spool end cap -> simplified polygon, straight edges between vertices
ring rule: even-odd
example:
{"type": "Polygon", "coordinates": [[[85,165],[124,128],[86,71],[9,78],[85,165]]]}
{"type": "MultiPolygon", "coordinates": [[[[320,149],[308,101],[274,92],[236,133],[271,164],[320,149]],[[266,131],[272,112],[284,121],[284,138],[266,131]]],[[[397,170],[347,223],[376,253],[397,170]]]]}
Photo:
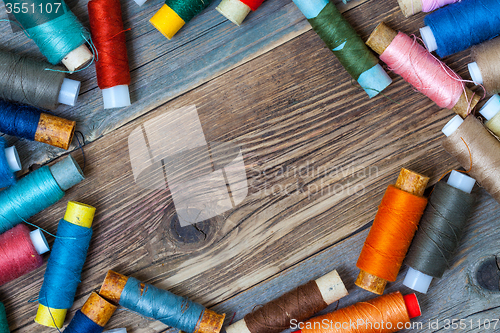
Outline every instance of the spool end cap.
{"type": "Polygon", "coordinates": [[[377,64],[371,68],[372,69],[367,70],[360,75],[357,81],[367,94],[371,98],[377,95],[392,83],[392,80],[385,71],[380,64],[377,64]]]}
{"type": "Polygon", "coordinates": [[[50,308],[43,305],[39,303],[37,314],[35,318],[35,322],[41,325],[49,327],[57,328],[61,329],[63,326],[65,318],[67,313],[67,309],[60,309],[50,308]]]}
{"type": "Polygon", "coordinates": [[[126,328],[117,328],[115,329],[109,330],[102,332],[105,333],[127,333],[126,328]]]}
{"type": "Polygon", "coordinates": [[[70,154],[68,157],[62,160],[51,166],[50,165],[50,170],[54,178],[61,189],[61,190],[65,191],[77,184],[81,182],[84,178],[83,172],[78,164],[70,154]]]}
{"type": "Polygon", "coordinates": [[[95,213],[96,208],[92,206],[85,204],[73,201],[69,201],[67,207],[64,217],[64,220],[77,225],[87,228],[91,228],[93,221],[95,213]]]}
{"type": "Polygon", "coordinates": [[[133,0],[140,6],[141,6],[148,0],[133,0]]]}
{"type": "Polygon", "coordinates": [[[16,172],[21,170],[22,166],[20,160],[17,150],[14,145],[5,149],[5,154],[9,168],[12,172],[16,172]]]}
{"type": "Polygon", "coordinates": [[[468,69],[471,77],[475,84],[483,84],[483,79],[480,68],[478,66],[476,62],[473,62],[468,64],[468,69]]]}
{"type": "MultiPolygon", "coordinates": [[[[433,277],[422,273],[410,267],[405,277],[403,284],[408,287],[412,289],[421,293],[426,294],[433,278],[433,277]]],[[[408,303],[407,306],[409,308],[408,303]]],[[[418,306],[418,300],[417,303],[418,306]]],[[[406,303],[406,298],[405,301],[406,303]]]]}
{"type": "Polygon", "coordinates": [[[499,111],[500,113],[500,95],[496,94],[489,99],[479,111],[482,116],[487,120],[489,120],[495,116],[499,111]]]}
{"type": "Polygon", "coordinates": [[[71,106],[75,106],[76,102],[78,98],[81,84],[81,82],[74,80],[65,78],[63,81],[60,92],[58,98],[58,103],[63,104],[71,106]]]}
{"type": "Polygon", "coordinates": [[[449,178],[447,182],[449,185],[454,187],[467,193],[471,193],[472,190],[476,182],[476,180],[463,173],[453,170],[451,173],[449,178]]]}
{"type": "Polygon", "coordinates": [[[463,120],[459,115],[455,115],[443,128],[442,131],[444,135],[448,137],[454,133],[463,122],[463,120]]]}
{"type": "Polygon", "coordinates": [[[417,298],[415,294],[413,294],[415,293],[403,296],[408,312],[410,319],[421,316],[421,311],[419,303],[417,298]]]}
{"type": "Polygon", "coordinates": [[[426,27],[420,28],[420,33],[425,45],[429,52],[433,52],[433,51],[437,50],[437,43],[433,33],[430,27],[428,26],[424,26],[426,27]]]}
{"type": "Polygon", "coordinates": [[[251,8],[244,3],[238,0],[222,0],[220,4],[216,8],[216,10],[232,22],[238,26],[240,26],[251,11],[251,8]]]}
{"type": "Polygon", "coordinates": [[[108,109],[125,107],[131,105],[129,89],[128,85],[121,85],[105,89],[102,90],[103,101],[104,105],[104,109],[108,109]]]}
{"type": "Polygon", "coordinates": [[[83,44],[66,55],[66,57],[62,61],[63,65],[71,72],[73,72],[82,68],[93,58],[93,55],[85,44],[83,44]]]}
{"type": "Polygon", "coordinates": [[[49,251],[50,249],[47,241],[40,229],[36,229],[36,230],[30,232],[30,238],[38,254],[41,255],[49,251]]]}
{"type": "Polygon", "coordinates": [[[166,37],[170,39],[183,27],[185,23],[183,19],[174,11],[168,6],[165,3],[156,14],[150,19],[150,23],[166,37]]]}

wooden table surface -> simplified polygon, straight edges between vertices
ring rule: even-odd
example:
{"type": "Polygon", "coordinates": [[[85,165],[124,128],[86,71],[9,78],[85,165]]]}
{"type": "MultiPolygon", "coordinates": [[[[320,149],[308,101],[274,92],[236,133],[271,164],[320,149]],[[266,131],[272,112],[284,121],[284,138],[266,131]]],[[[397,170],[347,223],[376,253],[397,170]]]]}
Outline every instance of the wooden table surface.
{"type": "MultiPolygon", "coordinates": [[[[148,20],[161,6],[161,0],[150,0],[140,8],[132,0],[122,0],[125,25],[132,77],[131,94],[133,106],[104,111],[93,67],[71,76],[83,82],[77,107],[60,106],[54,113],[77,121],[78,128],[85,136],[86,180],[68,191],[63,200],[29,220],[54,234],[69,199],[97,206],[93,238],[74,305],[67,317],[67,323],[93,290],[99,288],[109,268],[190,298],[227,315],[226,323],[240,319],[253,308],[333,269],[338,270],[350,294],[329,308],[343,307],[375,296],[353,285],[357,274],[356,261],[386,187],[394,182],[402,166],[430,176],[432,186],[447,170],[460,167],[441,147],[441,128],[454,115],[438,107],[392,72],[393,84],[376,98],[370,99],[351,79],[290,0],[268,0],[238,28],[215,11],[218,0],[187,25],[169,42],[149,24],[148,20]],[[169,188],[147,190],[135,184],[128,148],[129,136],[134,131],[176,110],[195,105],[206,142],[228,142],[241,149],[246,170],[249,195],[233,209],[195,226],[179,227],[169,188]]],[[[443,328],[446,320],[465,319],[470,327],[459,332],[500,332],[500,323],[495,330],[478,328],[477,321],[498,319],[500,314],[500,296],[497,267],[490,268],[489,291],[477,279],[484,279],[483,263],[496,259],[500,243],[500,206],[483,189],[475,188],[478,201],[452,268],[440,279],[434,279],[428,295],[418,295],[423,310],[423,329],[406,330],[410,332],[454,331],[443,328]],[[439,320],[439,329],[429,328],[428,322],[439,320]]],[[[38,304],[28,301],[36,297],[43,281],[45,266],[0,288],[0,299],[5,303],[12,332],[54,332],[33,322],[38,304]]],[[[395,1],[360,0],[337,4],[364,40],[381,20],[408,34],[416,34],[423,23],[423,13],[405,20],[395,1]]],[[[51,163],[67,152],[43,144],[8,138],[19,150],[25,171],[35,164],[51,163]]],[[[169,327],[120,308],[111,319],[107,328],[127,327],[129,333],[167,332],[169,327]]],[[[10,25],[4,21],[0,25],[0,48],[41,58],[36,46],[20,32],[13,33],[10,25]]],[[[445,59],[448,65],[466,79],[469,53],[465,51],[445,59]]],[[[76,15],[88,26],[87,0],[69,2],[76,15]]],[[[387,291],[411,292],[401,284],[405,274],[405,267],[395,283],[390,283],[387,291]]],[[[83,156],[74,143],[70,152],[83,165],[83,156]]],[[[0,3],[0,20],[8,17],[0,3]]]]}

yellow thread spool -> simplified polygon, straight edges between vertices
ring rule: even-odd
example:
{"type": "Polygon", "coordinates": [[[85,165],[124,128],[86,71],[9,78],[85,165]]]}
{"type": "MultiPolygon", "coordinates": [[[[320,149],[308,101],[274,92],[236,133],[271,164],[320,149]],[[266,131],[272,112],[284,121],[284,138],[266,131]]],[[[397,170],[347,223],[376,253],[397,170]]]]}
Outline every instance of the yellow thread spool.
{"type": "MultiPolygon", "coordinates": [[[[89,205],[73,201],[69,201],[67,207],[66,212],[64,216],[64,220],[76,225],[87,228],[91,228],[96,208],[89,205]]],[[[35,322],[48,327],[59,328],[59,329],[63,327],[64,321],[67,313],[67,309],[58,309],[47,307],[39,303],[37,314],[35,318],[35,322]]]]}
{"type": "Polygon", "coordinates": [[[170,40],[185,24],[184,20],[174,11],[167,5],[165,3],[156,14],[150,19],[150,23],[166,37],[170,40]]]}

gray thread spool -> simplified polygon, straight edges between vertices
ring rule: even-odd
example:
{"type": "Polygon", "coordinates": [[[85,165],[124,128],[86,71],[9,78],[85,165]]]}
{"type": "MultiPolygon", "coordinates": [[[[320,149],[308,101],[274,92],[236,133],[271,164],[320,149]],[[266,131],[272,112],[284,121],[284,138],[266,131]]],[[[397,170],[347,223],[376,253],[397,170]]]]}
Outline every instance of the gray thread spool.
{"type": "Polygon", "coordinates": [[[54,110],[60,103],[74,106],[79,93],[80,85],[79,81],[71,80],[66,78],[64,73],[45,69],[63,70],[63,68],[53,66],[47,63],[0,50],[0,98],[6,100],[34,106],[44,109],[54,110]]]}
{"type": "Polygon", "coordinates": [[[420,222],[418,230],[408,252],[405,263],[410,269],[404,281],[405,285],[419,292],[426,293],[432,278],[441,278],[444,273],[450,266],[451,259],[458,245],[475,201],[475,196],[470,194],[476,180],[453,170],[448,183],[438,182],[435,187],[420,222]]]}

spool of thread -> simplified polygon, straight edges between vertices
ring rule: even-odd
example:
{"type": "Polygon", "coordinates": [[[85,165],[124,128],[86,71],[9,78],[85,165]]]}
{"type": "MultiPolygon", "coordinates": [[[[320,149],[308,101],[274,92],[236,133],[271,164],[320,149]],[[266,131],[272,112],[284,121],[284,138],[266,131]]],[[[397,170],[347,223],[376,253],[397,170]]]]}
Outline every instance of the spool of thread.
{"type": "Polygon", "coordinates": [[[380,59],[384,62],[396,73],[400,75],[409,83],[422,93],[431,99],[440,107],[450,109],[464,118],[466,117],[469,112],[480,101],[480,95],[474,95],[470,88],[465,87],[461,78],[447,66],[436,58],[415,40],[401,32],[398,33],[389,27],[382,21],[372,33],[367,41],[367,45],[380,55],[380,59]]]}
{"type": "Polygon", "coordinates": [[[0,188],[6,187],[16,184],[16,179],[15,172],[16,172],[22,169],[20,159],[15,146],[7,147],[7,143],[4,137],[0,137],[0,188]]]}
{"type": "Polygon", "coordinates": [[[422,12],[431,12],[437,9],[456,2],[461,0],[398,0],[398,3],[403,14],[407,18],[417,13],[422,12]]]}
{"type": "Polygon", "coordinates": [[[167,38],[170,39],[187,23],[211,4],[212,0],[166,0],[165,3],[157,13],[150,19],[150,23],[167,38]]]}
{"type": "Polygon", "coordinates": [[[41,110],[31,106],[11,103],[0,99],[0,132],[13,136],[24,138],[30,140],[44,143],[67,150],[71,143],[77,122],[68,120],[49,114],[45,113],[41,110]]]}
{"type": "Polygon", "coordinates": [[[474,116],[470,115],[464,120],[459,117],[455,117],[446,124],[442,131],[447,137],[442,143],[444,149],[458,161],[463,168],[471,170],[467,173],[473,178],[500,203],[500,142],[485,129],[484,127],[474,116]]]}
{"type": "Polygon", "coordinates": [[[460,242],[467,221],[472,211],[475,200],[474,196],[470,194],[475,183],[475,179],[453,170],[447,182],[438,182],[434,188],[428,204],[420,222],[418,230],[408,252],[405,262],[410,268],[407,273],[403,284],[414,290],[426,294],[433,278],[441,278],[445,271],[451,266],[450,261],[460,242]]]}
{"type": "Polygon", "coordinates": [[[313,29],[327,45],[350,75],[355,79],[366,92],[370,98],[375,96],[387,87],[392,81],[388,75],[378,63],[378,59],[376,58],[356,32],[337,9],[334,4],[326,0],[292,0],[305,16],[311,25],[313,29]]]}
{"type": "Polygon", "coordinates": [[[365,242],[357,262],[357,267],[361,270],[355,283],[359,287],[376,294],[382,295],[388,281],[394,282],[397,276],[427,203],[427,199],[423,197],[429,178],[409,170],[402,168],[395,185],[389,185],[382,200],[370,231],[365,242]]]}
{"type": "Polygon", "coordinates": [[[65,74],[54,70],[63,70],[63,67],[56,67],[37,60],[0,50],[0,99],[35,106],[44,109],[54,110],[60,104],[64,104],[74,106],[78,97],[80,88],[80,82],[65,78],[65,74]]]}
{"type": "Polygon", "coordinates": [[[241,25],[244,20],[251,11],[256,11],[265,0],[222,0],[216,8],[216,10],[232,22],[239,26],[241,25]]]}
{"type": "Polygon", "coordinates": [[[63,219],[59,222],[57,236],[52,249],[52,253],[48,261],[43,284],[39,294],[39,305],[35,321],[39,324],[50,327],[62,328],[68,310],[73,304],[76,290],[80,281],[82,268],[83,268],[92,234],[91,228],[95,212],[95,208],[86,204],[70,201],[63,219]]]}
{"type": "Polygon", "coordinates": [[[102,91],[104,106],[105,109],[125,107],[131,105],[129,90],[129,85],[131,81],[126,45],[120,0],[92,0],[88,4],[89,17],[92,37],[94,45],[99,55],[96,65],[96,70],[98,85],[102,91]]]}
{"type": "Polygon", "coordinates": [[[126,329],[124,328],[118,328],[116,329],[115,329],[104,331],[104,333],[127,333],[126,329]]]}
{"type": "Polygon", "coordinates": [[[486,120],[485,126],[493,133],[498,137],[500,137],[500,95],[493,95],[481,109],[479,112],[486,120]]]}
{"type": "Polygon", "coordinates": [[[426,16],[424,21],[426,26],[420,29],[421,36],[427,48],[430,52],[435,51],[441,58],[464,50],[474,45],[479,44],[500,34],[500,24],[498,24],[500,17],[500,0],[468,0],[454,3],[440,9],[426,16]]]}
{"type": "Polygon", "coordinates": [[[227,333],[277,333],[289,328],[291,319],[302,321],[311,317],[316,313],[324,309],[330,304],[349,294],[336,270],[335,270],[315,280],[312,280],[305,284],[287,293],[255,310],[248,314],[241,320],[225,328],[227,333]]]}
{"type": "Polygon", "coordinates": [[[9,327],[8,325],[6,313],[4,304],[1,301],[0,303],[0,333],[10,333],[9,327]]]}
{"type": "Polygon", "coordinates": [[[43,262],[42,254],[50,250],[47,242],[40,228],[30,232],[29,228],[25,224],[20,224],[0,235],[0,285],[14,280],[42,266],[43,262]]]}
{"type": "Polygon", "coordinates": [[[346,333],[393,333],[405,328],[411,328],[411,324],[410,319],[420,316],[421,312],[419,304],[415,294],[403,296],[400,292],[395,292],[364,302],[360,302],[334,312],[313,318],[303,323],[303,329],[293,333],[329,333],[333,332],[346,333]]]}
{"type": "MultiPolygon", "coordinates": [[[[93,55],[85,45],[89,37],[88,33],[68,7],[63,0],[54,3],[49,0],[39,0],[34,7],[28,6],[28,11],[24,13],[22,9],[17,13],[13,12],[16,19],[22,26],[26,32],[37,45],[42,53],[48,60],[51,64],[55,65],[62,62],[69,71],[74,71],[82,68],[92,59],[93,55]]],[[[21,8],[23,3],[19,0],[5,0],[6,7],[8,4],[13,8],[21,8]]]]}
{"type": "Polygon", "coordinates": [[[52,166],[44,166],[30,173],[21,179],[14,185],[0,192],[0,234],[12,228],[18,224],[26,220],[57,202],[64,196],[64,192],[84,179],[83,173],[75,160],[70,155],[52,166]]]}
{"type": "Polygon", "coordinates": [[[116,310],[116,306],[112,304],[93,291],[83,306],[81,310],[77,311],[71,322],[64,331],[64,333],[99,333],[103,332],[103,328],[107,323],[115,311],[116,310]]]}
{"type": "Polygon", "coordinates": [[[224,314],[220,315],[186,298],[178,296],[168,291],[159,289],[151,285],[142,283],[134,278],[125,276],[110,270],[107,274],[99,293],[103,297],[128,309],[136,312],[144,316],[158,320],[165,324],[173,327],[188,333],[216,333],[220,332],[225,316],[224,314]]]}
{"type": "Polygon", "coordinates": [[[498,37],[475,46],[471,50],[471,57],[474,61],[468,64],[469,72],[473,81],[477,84],[482,84],[483,86],[489,94],[495,94],[500,92],[500,64],[498,60],[498,54],[500,54],[500,39],[498,37]]]}

